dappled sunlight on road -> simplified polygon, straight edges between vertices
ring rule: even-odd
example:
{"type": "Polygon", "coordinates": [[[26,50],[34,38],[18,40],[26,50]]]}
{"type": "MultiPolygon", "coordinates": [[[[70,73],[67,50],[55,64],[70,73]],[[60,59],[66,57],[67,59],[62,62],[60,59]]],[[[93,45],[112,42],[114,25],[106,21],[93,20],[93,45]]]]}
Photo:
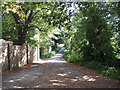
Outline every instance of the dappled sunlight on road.
{"type": "Polygon", "coordinates": [[[58,73],[54,76],[55,77],[49,80],[49,81],[52,83],[48,85],[50,86],[54,86],[52,87],[56,86],[67,87],[71,85],[72,87],[73,85],[71,84],[73,84],[77,83],[75,84],[80,83],[86,83],[87,86],[88,83],[86,82],[95,82],[97,80],[98,76],[82,75],[78,75],[73,72],[69,72],[69,71],[65,73],[58,73]]]}
{"type": "Polygon", "coordinates": [[[88,76],[86,75],[82,77],[83,79],[89,81],[93,82],[97,80],[91,77],[93,76],[88,76]]]}
{"type": "Polygon", "coordinates": [[[14,88],[23,88],[25,87],[16,86],[11,87],[14,88]]]}
{"type": "Polygon", "coordinates": [[[52,83],[53,86],[66,86],[68,84],[56,83],[52,83]]]}
{"type": "Polygon", "coordinates": [[[27,87],[26,84],[27,84],[35,79],[42,74],[43,70],[40,70],[36,68],[29,68],[31,69],[26,69],[19,71],[15,73],[12,73],[7,76],[4,76],[3,79],[3,87],[5,88],[9,88],[7,87],[12,88],[26,88],[27,87]]]}
{"type": "Polygon", "coordinates": [[[61,76],[63,77],[67,75],[68,74],[62,74],[60,73],[56,75],[61,76]]]}
{"type": "Polygon", "coordinates": [[[64,81],[56,80],[50,80],[50,82],[62,82],[64,81]]]}
{"type": "Polygon", "coordinates": [[[95,77],[97,76],[92,77],[94,76],[84,75],[80,77],[76,76],[77,77],[69,77],[72,75],[64,73],[60,73],[58,74],[57,75],[57,76],[64,77],[67,79],[68,79],[74,82],[78,81],[82,81],[95,82],[96,81],[95,77]]]}
{"type": "Polygon", "coordinates": [[[62,61],[54,59],[50,60],[44,60],[40,62],[40,64],[47,63],[68,63],[66,61],[62,61]]]}

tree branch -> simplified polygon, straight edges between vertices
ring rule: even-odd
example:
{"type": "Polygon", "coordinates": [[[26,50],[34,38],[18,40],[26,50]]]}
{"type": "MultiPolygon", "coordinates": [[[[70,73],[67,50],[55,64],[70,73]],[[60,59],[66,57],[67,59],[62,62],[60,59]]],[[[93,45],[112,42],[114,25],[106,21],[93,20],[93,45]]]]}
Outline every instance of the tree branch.
{"type": "Polygon", "coordinates": [[[11,11],[10,10],[10,14],[11,12],[15,20],[16,24],[20,24],[20,19],[18,14],[14,13],[11,11]]]}
{"type": "Polygon", "coordinates": [[[25,23],[30,23],[32,19],[33,14],[33,10],[32,9],[28,17],[28,18],[25,23]]]}
{"type": "Polygon", "coordinates": [[[38,29],[39,31],[48,32],[46,31],[41,30],[38,26],[32,25],[27,28],[29,28],[34,27],[38,29]]]}
{"type": "Polygon", "coordinates": [[[33,19],[34,17],[40,10],[37,11],[37,13],[36,11],[32,17],[33,19]]]}
{"type": "MultiPolygon", "coordinates": [[[[25,12],[26,17],[29,10],[29,7],[25,12]]],[[[25,21],[26,23],[27,19],[25,16],[25,21]]]]}

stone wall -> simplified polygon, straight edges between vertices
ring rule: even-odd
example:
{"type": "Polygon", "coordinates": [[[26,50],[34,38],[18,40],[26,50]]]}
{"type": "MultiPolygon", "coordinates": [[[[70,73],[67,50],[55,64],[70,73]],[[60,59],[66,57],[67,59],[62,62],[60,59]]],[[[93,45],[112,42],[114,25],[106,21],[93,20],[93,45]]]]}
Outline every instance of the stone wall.
{"type": "Polygon", "coordinates": [[[33,63],[35,61],[33,60],[37,60],[39,59],[38,56],[39,58],[38,48],[39,50],[38,46],[32,47],[31,48],[28,44],[20,45],[13,45],[12,42],[6,42],[6,41],[2,43],[2,71],[8,71],[9,69],[12,70],[23,66],[27,64],[33,63]]]}
{"type": "Polygon", "coordinates": [[[2,70],[5,71],[8,69],[8,45],[4,43],[2,43],[2,54],[1,52],[2,56],[2,70]]]}

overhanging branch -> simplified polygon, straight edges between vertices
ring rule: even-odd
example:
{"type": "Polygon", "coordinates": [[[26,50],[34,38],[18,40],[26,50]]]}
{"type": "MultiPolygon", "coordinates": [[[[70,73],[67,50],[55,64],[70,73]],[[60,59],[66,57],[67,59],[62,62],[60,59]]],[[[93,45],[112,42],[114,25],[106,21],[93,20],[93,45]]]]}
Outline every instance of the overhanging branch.
{"type": "Polygon", "coordinates": [[[26,19],[26,23],[30,23],[33,15],[33,10],[31,10],[27,20],[26,19]]]}
{"type": "Polygon", "coordinates": [[[29,27],[29,28],[34,27],[38,29],[38,30],[42,32],[46,32],[48,31],[41,30],[38,26],[32,25],[30,26],[29,27]]]}
{"type": "Polygon", "coordinates": [[[16,13],[11,12],[13,11],[9,11],[13,16],[15,20],[16,24],[20,24],[20,19],[18,14],[16,13]]]}
{"type": "Polygon", "coordinates": [[[32,17],[33,19],[37,13],[41,11],[39,10],[37,11],[36,11],[32,17]]]}

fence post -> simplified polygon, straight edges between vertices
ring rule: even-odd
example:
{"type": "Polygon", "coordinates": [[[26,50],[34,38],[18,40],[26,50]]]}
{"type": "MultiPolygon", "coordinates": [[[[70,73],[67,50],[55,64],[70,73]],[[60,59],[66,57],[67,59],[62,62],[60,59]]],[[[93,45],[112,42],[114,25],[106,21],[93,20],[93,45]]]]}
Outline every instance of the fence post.
{"type": "Polygon", "coordinates": [[[8,56],[8,69],[10,72],[10,44],[8,42],[8,54],[7,52],[8,56]]]}

